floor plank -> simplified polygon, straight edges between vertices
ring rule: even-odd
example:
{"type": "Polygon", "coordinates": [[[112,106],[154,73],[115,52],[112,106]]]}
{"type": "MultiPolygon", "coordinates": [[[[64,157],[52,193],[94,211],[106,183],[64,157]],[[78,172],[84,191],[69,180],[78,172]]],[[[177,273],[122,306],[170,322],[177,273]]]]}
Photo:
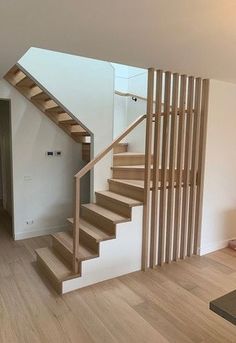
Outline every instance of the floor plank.
{"type": "Polygon", "coordinates": [[[145,272],[137,272],[91,286],[63,296],[58,296],[47,281],[38,272],[35,262],[35,249],[50,245],[50,237],[44,236],[15,242],[11,236],[11,225],[9,217],[0,208],[0,343],[7,343],[94,343],[134,343],[164,343],[168,342],[179,343],[220,343],[235,342],[236,327],[209,310],[209,302],[214,299],[236,289],[236,252],[226,249],[201,257],[188,258],[183,261],[145,272]]]}

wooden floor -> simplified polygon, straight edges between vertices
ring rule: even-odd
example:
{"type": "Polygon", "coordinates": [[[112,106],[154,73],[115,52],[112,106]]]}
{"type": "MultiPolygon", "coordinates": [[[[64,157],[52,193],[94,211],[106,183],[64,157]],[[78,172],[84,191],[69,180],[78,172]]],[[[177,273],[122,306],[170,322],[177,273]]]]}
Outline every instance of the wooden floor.
{"type": "Polygon", "coordinates": [[[236,253],[226,249],[220,251],[201,258],[197,257],[181,262],[165,266],[161,269],[144,273],[138,272],[80,290],[61,297],[57,295],[47,283],[39,277],[34,261],[35,260],[34,249],[49,244],[49,237],[36,238],[15,242],[11,238],[9,231],[10,227],[10,220],[0,210],[0,343],[55,343],[65,342],[88,343],[92,342],[101,343],[122,342],[126,343],[196,342],[216,343],[236,342],[236,327],[219,317],[208,309],[209,301],[218,297],[236,288],[236,253]]]}

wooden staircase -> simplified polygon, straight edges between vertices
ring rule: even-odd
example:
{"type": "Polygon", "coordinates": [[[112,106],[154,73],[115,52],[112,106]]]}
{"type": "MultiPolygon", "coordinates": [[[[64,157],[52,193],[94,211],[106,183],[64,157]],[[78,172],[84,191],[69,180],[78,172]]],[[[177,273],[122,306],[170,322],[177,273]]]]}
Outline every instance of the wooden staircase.
{"type": "MultiPolygon", "coordinates": [[[[57,233],[52,235],[52,246],[36,250],[38,264],[48,278],[52,283],[57,292],[62,293],[62,284],[67,280],[80,277],[82,274],[82,266],[84,261],[100,257],[100,242],[116,239],[116,228],[117,224],[124,223],[132,221],[132,208],[143,204],[143,187],[140,183],[140,180],[132,180],[126,181],[126,175],[124,180],[120,179],[118,180],[114,178],[108,180],[108,190],[96,192],[96,203],[82,204],[80,211],[80,234],[79,253],[77,257],[79,264],[79,272],[76,276],[72,271],[73,255],[73,238],[72,229],[74,222],[73,218],[68,219],[69,227],[67,231],[57,233]]],[[[126,163],[133,164],[143,162],[143,154],[127,153],[128,145],[121,143],[114,150],[113,160],[115,165],[119,165],[125,159],[126,163]]]]}
{"type": "Polygon", "coordinates": [[[87,162],[90,161],[90,153],[91,139],[90,134],[82,125],[76,117],[71,113],[36,80],[27,72],[19,65],[17,64],[6,74],[4,78],[24,96],[57,125],[71,137],[75,141],[82,144],[82,159],[87,162]]]}

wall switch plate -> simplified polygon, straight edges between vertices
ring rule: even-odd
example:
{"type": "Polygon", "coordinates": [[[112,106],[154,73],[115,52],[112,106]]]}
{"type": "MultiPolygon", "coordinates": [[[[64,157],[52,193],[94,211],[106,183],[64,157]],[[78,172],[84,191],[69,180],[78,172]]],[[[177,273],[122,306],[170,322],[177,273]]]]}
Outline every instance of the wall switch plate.
{"type": "Polygon", "coordinates": [[[54,156],[54,152],[52,151],[47,151],[46,154],[47,157],[53,157],[54,156]]]}
{"type": "Polygon", "coordinates": [[[54,154],[56,157],[61,157],[62,153],[61,151],[55,151],[54,154]]]}

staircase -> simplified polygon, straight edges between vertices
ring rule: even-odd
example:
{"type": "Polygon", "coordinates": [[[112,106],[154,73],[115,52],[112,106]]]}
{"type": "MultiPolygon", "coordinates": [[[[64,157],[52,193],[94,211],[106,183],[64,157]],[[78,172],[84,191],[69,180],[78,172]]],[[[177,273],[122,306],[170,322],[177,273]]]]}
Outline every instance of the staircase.
{"type": "MultiPolygon", "coordinates": [[[[128,168],[135,169],[137,162],[139,167],[144,163],[144,154],[129,153],[127,144],[119,143],[113,152],[113,178],[108,180],[108,190],[96,192],[96,203],[82,204],[80,212],[80,234],[79,253],[77,257],[79,265],[79,273],[76,275],[72,273],[73,253],[73,240],[72,229],[74,222],[73,218],[68,219],[69,226],[67,231],[57,233],[52,235],[52,246],[39,249],[36,250],[38,264],[40,268],[46,275],[58,293],[64,293],[76,289],[110,278],[121,275],[125,273],[141,269],[141,223],[137,224],[136,220],[142,221],[143,189],[143,180],[139,179],[135,180],[131,180],[129,172],[117,178],[114,168],[123,166],[125,162],[128,168]],[[136,206],[138,211],[134,214],[135,208],[136,206]]],[[[137,177],[134,170],[134,178],[137,177]]]]}
{"type": "Polygon", "coordinates": [[[4,78],[15,88],[49,118],[65,132],[74,140],[78,143],[82,143],[82,159],[87,162],[90,161],[90,151],[91,139],[90,134],[82,125],[77,118],[56,99],[36,80],[27,72],[19,65],[17,64],[6,74],[4,78]]]}

